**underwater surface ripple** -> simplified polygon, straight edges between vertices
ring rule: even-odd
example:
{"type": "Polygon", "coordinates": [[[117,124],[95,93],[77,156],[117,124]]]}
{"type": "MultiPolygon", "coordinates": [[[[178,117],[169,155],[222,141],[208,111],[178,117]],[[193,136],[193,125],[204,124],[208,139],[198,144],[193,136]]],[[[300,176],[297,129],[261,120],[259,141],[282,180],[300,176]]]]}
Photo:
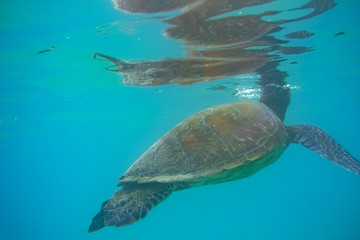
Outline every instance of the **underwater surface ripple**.
{"type": "MultiPolygon", "coordinates": [[[[118,179],[139,156],[174,126],[191,115],[211,106],[242,100],[258,100],[261,91],[257,81],[262,73],[252,71],[237,73],[188,85],[168,84],[144,87],[124,85],[121,74],[104,70],[110,63],[93,60],[94,52],[103,53],[133,63],[144,61],[161,61],[165,58],[179,59],[188,57],[189,52],[194,52],[193,44],[184,45],[183,39],[165,38],[162,31],[170,26],[165,22],[179,14],[179,10],[148,14],[127,14],[116,9],[111,1],[39,1],[35,4],[17,0],[0,2],[0,187],[1,205],[0,240],[34,239],[40,240],[81,239],[217,239],[227,237],[235,239],[344,239],[355,240],[360,238],[360,178],[300,146],[291,145],[276,163],[250,177],[236,181],[196,188],[174,193],[169,199],[152,210],[147,218],[130,226],[121,228],[109,227],[95,233],[87,233],[88,227],[102,202],[117,190],[118,179]]],[[[336,1],[336,6],[314,17],[281,24],[282,31],[272,33],[275,38],[290,42],[272,45],[273,49],[259,48],[255,50],[279,56],[279,70],[287,73],[286,81],[291,91],[291,100],[284,119],[287,125],[310,123],[324,128],[354,156],[359,159],[358,137],[360,132],[360,62],[358,2],[353,0],[336,1]],[[289,55],[286,47],[300,47],[312,50],[289,55]]],[[[270,1],[265,9],[276,10],[291,9],[293,5],[288,1],[270,1]]],[[[312,11],[304,9],[296,11],[284,11],[280,17],[295,19],[312,11]]],[[[308,3],[301,0],[294,3],[295,8],[308,3]]],[[[232,11],[220,17],[231,17],[239,12],[232,11]]],[[[258,14],[259,9],[247,9],[249,14],[258,14]]]]}

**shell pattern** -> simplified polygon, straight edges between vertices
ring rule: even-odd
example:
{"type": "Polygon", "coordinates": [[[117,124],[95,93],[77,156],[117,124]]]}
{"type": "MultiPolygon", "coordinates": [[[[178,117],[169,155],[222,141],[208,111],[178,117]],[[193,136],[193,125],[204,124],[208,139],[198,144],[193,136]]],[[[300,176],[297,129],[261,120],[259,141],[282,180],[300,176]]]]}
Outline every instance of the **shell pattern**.
{"type": "Polygon", "coordinates": [[[267,106],[258,102],[244,101],[212,107],[192,116],[178,125],[158,141],[135,162],[121,178],[122,182],[193,182],[202,181],[201,185],[216,182],[219,178],[222,182],[247,176],[269,164],[278,157],[287,146],[286,129],[284,125],[267,106]]]}

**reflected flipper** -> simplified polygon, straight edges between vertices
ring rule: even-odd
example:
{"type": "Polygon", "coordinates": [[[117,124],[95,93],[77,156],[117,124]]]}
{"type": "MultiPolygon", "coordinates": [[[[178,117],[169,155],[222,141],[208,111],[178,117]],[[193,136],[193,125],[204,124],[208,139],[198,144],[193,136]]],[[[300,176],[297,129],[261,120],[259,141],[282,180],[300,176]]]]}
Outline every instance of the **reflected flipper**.
{"type": "Polygon", "coordinates": [[[99,61],[109,61],[116,64],[105,68],[106,70],[118,72],[122,71],[123,72],[131,70],[134,68],[133,64],[130,64],[113,57],[106,55],[98,53],[94,53],[93,56],[93,58],[99,61]]]}
{"type": "Polygon", "coordinates": [[[91,232],[96,231],[106,226],[125,226],[133,223],[145,217],[150,210],[159,203],[167,198],[172,193],[173,189],[171,184],[151,183],[145,184],[124,184],[123,189],[115,193],[113,197],[102,204],[100,212],[94,217],[88,231],[91,232]]]}
{"type": "Polygon", "coordinates": [[[288,127],[294,136],[292,140],[293,143],[299,143],[330,161],[350,171],[360,175],[360,162],[353,157],[334,139],[327,133],[323,130],[315,126],[311,125],[297,125],[293,126],[288,127]]]}

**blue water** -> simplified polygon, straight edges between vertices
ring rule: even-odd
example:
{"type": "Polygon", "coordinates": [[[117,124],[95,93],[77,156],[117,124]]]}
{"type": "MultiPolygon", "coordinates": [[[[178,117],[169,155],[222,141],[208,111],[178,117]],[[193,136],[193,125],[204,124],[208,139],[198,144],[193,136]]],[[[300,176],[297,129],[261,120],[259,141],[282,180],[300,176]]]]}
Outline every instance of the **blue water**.
{"type": "MultiPolygon", "coordinates": [[[[100,204],[115,193],[118,179],[134,161],[158,139],[179,122],[197,112],[213,105],[247,99],[258,100],[258,95],[239,94],[239,85],[228,91],[213,91],[208,88],[238,80],[239,76],[217,81],[184,86],[172,85],[153,87],[137,87],[121,84],[121,75],[103,70],[109,64],[93,60],[92,53],[100,52],[128,60],[157,60],[167,57],[184,57],[183,47],[178,41],[166,39],[161,33],[166,24],[143,15],[128,15],[115,9],[111,1],[24,1],[0,1],[0,211],[0,240],[30,239],[43,240],[77,239],[250,239],[317,239],[360,239],[360,177],[339,167],[298,145],[291,145],[277,162],[251,177],[237,181],[186,190],[172,194],[168,199],[152,210],[146,218],[132,225],[120,228],[108,227],[94,233],[86,233],[92,218],[100,210],[100,204]],[[37,53],[52,46],[56,47],[51,52],[37,53]]],[[[360,128],[360,56],[359,2],[354,0],[342,0],[335,8],[308,20],[285,24],[282,33],[304,30],[315,33],[312,38],[295,40],[291,43],[315,49],[302,55],[290,55],[280,68],[289,74],[287,80],[292,87],[291,102],[286,115],[285,124],[312,123],[325,129],[356,157],[360,158],[359,138],[360,128]],[[341,31],[345,34],[333,36],[341,31]],[[288,64],[295,60],[299,64],[288,64]]],[[[244,77],[251,79],[251,74],[244,77]]]]}

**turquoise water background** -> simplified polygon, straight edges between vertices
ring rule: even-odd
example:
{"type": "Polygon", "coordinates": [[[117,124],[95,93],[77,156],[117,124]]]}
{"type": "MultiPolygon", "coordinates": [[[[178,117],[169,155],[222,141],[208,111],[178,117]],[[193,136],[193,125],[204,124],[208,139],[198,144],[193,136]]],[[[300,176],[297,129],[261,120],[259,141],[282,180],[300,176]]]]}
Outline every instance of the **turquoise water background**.
{"type": "MultiPolygon", "coordinates": [[[[34,239],[38,240],[89,239],[249,239],[296,239],[301,240],[360,239],[360,177],[333,164],[301,146],[291,145],[278,161],[251,177],[237,181],[186,190],[172,194],[168,199],[152,210],[146,218],[130,226],[120,228],[108,227],[88,235],[87,230],[93,216],[99,211],[101,203],[113,195],[118,179],[134,161],[158,139],[174,126],[191,115],[212,105],[247,99],[257,100],[257,95],[231,94],[240,86],[233,86],[233,91],[212,91],[211,87],[239,80],[239,76],[215,82],[201,83],[187,86],[169,85],[157,87],[136,87],[122,85],[120,75],[103,70],[110,64],[97,61],[91,57],[95,51],[128,60],[157,60],[167,57],[180,57],[184,54],[178,41],[163,38],[161,31],[166,25],[142,15],[127,15],[115,9],[111,1],[37,1],[1,0],[0,5],[0,166],[0,240],[34,239]],[[37,53],[52,46],[56,47],[51,52],[37,53]]],[[[292,41],[292,43],[315,48],[311,52],[292,56],[280,67],[289,73],[287,80],[292,87],[292,96],[285,120],[286,124],[310,123],[323,127],[359,160],[360,106],[360,54],[359,1],[344,0],[331,10],[317,17],[283,26],[289,32],[305,30],[316,34],[310,39],[292,41]],[[299,61],[296,65],[288,64],[292,61],[299,61]],[[345,34],[333,36],[341,31],[345,34]]],[[[249,74],[248,88],[257,90],[249,74]]]]}

